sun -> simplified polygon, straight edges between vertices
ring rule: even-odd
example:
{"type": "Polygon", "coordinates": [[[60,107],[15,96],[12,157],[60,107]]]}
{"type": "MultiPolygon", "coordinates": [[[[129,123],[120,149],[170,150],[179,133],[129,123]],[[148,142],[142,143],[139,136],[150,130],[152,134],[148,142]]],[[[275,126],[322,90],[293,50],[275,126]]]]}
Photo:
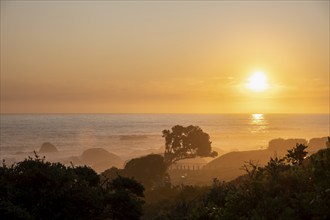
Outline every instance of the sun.
{"type": "Polygon", "coordinates": [[[260,71],[258,71],[256,72],[248,78],[248,82],[246,83],[246,87],[251,90],[255,92],[261,92],[266,90],[269,88],[269,84],[268,84],[266,75],[262,72],[260,71]]]}

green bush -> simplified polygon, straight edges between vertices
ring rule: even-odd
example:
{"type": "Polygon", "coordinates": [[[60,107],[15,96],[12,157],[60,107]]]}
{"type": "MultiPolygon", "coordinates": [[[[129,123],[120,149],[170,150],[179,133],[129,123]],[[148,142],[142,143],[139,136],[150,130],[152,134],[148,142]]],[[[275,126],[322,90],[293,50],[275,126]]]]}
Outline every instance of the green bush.
{"type": "Polygon", "coordinates": [[[105,186],[100,185],[100,178],[95,171],[88,167],[67,167],[59,163],[50,163],[36,156],[36,158],[29,158],[10,167],[4,165],[0,167],[0,219],[139,219],[142,214],[143,194],[144,187],[135,180],[123,177],[119,177],[111,181],[105,186]],[[120,216],[115,214],[120,210],[124,210],[129,206],[129,211],[122,212],[120,216]]]}

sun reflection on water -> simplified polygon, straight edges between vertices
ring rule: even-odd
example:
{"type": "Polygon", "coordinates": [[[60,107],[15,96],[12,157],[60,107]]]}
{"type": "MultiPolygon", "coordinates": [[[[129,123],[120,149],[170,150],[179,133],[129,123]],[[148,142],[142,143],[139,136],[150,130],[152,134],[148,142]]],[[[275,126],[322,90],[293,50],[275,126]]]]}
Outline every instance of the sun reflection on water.
{"type": "Polygon", "coordinates": [[[264,114],[251,114],[250,121],[251,129],[250,127],[250,132],[253,133],[265,133],[267,129],[267,124],[268,124],[265,118],[264,114]]]}
{"type": "Polygon", "coordinates": [[[262,114],[252,114],[252,124],[258,124],[262,123],[262,122],[264,119],[264,115],[262,114]]]}

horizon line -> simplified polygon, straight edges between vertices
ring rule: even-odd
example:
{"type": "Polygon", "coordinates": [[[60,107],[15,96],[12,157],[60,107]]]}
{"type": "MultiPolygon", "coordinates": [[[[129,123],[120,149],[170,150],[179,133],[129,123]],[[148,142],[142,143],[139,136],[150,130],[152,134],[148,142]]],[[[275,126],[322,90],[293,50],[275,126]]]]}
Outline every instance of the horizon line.
{"type": "Polygon", "coordinates": [[[233,112],[215,113],[197,113],[199,112],[193,113],[184,113],[180,112],[176,113],[166,113],[162,112],[158,113],[147,113],[149,112],[144,113],[138,112],[139,113],[129,112],[120,113],[112,112],[90,112],[86,113],[82,112],[12,112],[14,113],[6,112],[0,112],[0,115],[226,115],[233,114],[231,115],[238,114],[251,114],[249,115],[256,114],[307,114],[315,114],[313,115],[320,114],[329,114],[330,116],[330,113],[322,112],[314,112],[316,113],[310,112],[305,113],[297,112],[298,113],[290,112],[286,113],[284,112],[276,113],[268,112],[264,113],[260,112],[240,112],[242,113],[237,112],[233,112]]]}

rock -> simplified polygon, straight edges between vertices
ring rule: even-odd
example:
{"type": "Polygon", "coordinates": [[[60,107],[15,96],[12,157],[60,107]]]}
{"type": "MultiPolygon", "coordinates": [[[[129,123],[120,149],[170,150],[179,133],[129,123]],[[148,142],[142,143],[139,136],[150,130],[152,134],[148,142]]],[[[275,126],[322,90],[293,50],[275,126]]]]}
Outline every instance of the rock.
{"type": "Polygon", "coordinates": [[[326,148],[327,137],[323,137],[321,138],[313,138],[309,140],[311,141],[309,141],[307,150],[313,152],[315,152],[323,148],[326,148]]]}
{"type": "Polygon", "coordinates": [[[52,144],[48,142],[45,142],[45,144],[44,142],[40,148],[39,153],[51,153],[58,152],[57,148],[52,144]]]}
{"type": "Polygon", "coordinates": [[[106,170],[107,169],[113,167],[111,166],[121,167],[123,166],[123,162],[121,158],[118,156],[114,154],[109,152],[102,148],[92,148],[84,151],[81,156],[81,163],[88,165],[89,165],[97,171],[97,172],[106,170]]]}
{"type": "Polygon", "coordinates": [[[284,152],[288,152],[286,151],[296,147],[296,144],[303,144],[307,145],[307,140],[303,139],[287,139],[277,138],[279,139],[274,139],[269,142],[268,149],[270,151],[279,153],[284,152]]]}

